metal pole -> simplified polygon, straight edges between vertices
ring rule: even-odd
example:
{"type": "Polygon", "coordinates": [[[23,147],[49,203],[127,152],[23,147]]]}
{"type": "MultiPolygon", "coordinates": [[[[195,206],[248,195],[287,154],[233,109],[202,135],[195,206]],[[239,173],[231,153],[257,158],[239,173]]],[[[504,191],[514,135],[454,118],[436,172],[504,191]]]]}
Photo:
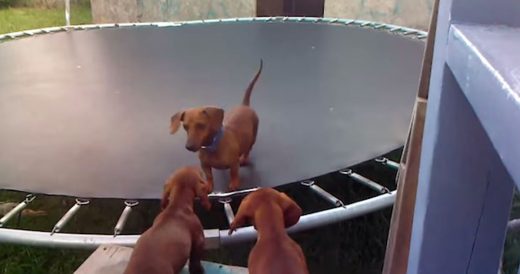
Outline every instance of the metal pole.
{"type": "MultiPolygon", "coordinates": [[[[338,207],[302,216],[297,224],[287,229],[288,233],[293,233],[315,228],[343,221],[367,214],[390,206],[393,204],[396,194],[396,190],[387,195],[379,195],[373,198],[350,204],[346,207],[338,207]]],[[[252,240],[256,238],[256,231],[252,226],[237,229],[230,237],[228,234],[228,230],[220,230],[220,240],[221,246],[229,245],[252,240]]]]}
{"type": "MultiPolygon", "coordinates": [[[[130,246],[134,246],[140,235],[121,235],[117,237],[113,237],[113,235],[81,234],[59,233],[51,235],[47,232],[21,230],[0,228],[0,243],[21,244],[35,246],[67,248],[83,248],[94,249],[101,245],[108,244],[130,246]]],[[[379,195],[375,197],[348,205],[348,207],[338,207],[302,216],[297,224],[288,229],[289,233],[297,232],[343,221],[367,214],[391,206],[394,202],[396,190],[387,195],[379,195]]],[[[216,249],[222,246],[253,240],[256,238],[256,230],[252,226],[240,228],[230,237],[227,230],[208,229],[204,230],[206,249],[216,249]]]]}
{"type": "Polygon", "coordinates": [[[65,0],[65,18],[67,28],[69,25],[70,27],[70,0],[65,0]]]}

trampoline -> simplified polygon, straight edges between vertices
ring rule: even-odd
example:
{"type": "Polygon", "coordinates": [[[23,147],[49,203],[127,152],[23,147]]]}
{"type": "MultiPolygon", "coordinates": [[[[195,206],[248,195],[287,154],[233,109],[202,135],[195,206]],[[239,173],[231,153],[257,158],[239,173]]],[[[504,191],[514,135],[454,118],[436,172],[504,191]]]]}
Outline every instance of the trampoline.
{"type": "MultiPolygon", "coordinates": [[[[259,134],[251,155],[252,165],[240,168],[241,190],[233,193],[224,193],[229,177],[227,171],[214,171],[216,192],[210,196],[223,202],[229,221],[234,217],[227,198],[244,195],[258,187],[272,187],[299,182],[338,207],[304,217],[291,231],[297,231],[355,217],[393,204],[395,193],[346,168],[378,157],[404,145],[417,89],[426,33],[417,30],[366,21],[314,18],[241,18],[235,19],[161,23],[86,25],[28,31],[0,36],[0,144],[0,189],[26,191],[30,196],[0,220],[0,226],[22,210],[38,193],[81,197],[50,233],[0,228],[0,241],[52,246],[92,247],[105,243],[133,245],[138,235],[120,235],[126,218],[137,203],[129,201],[115,228],[115,235],[64,234],[58,232],[76,211],[88,204],[89,198],[160,199],[164,181],[176,167],[198,163],[197,155],[184,149],[185,133],[169,134],[169,117],[181,109],[202,105],[216,105],[228,109],[240,102],[245,88],[258,68],[259,59],[264,59],[264,68],[253,92],[251,101],[260,118],[259,134]],[[307,179],[338,170],[381,195],[348,206],[307,179]]],[[[209,248],[253,238],[254,230],[250,226],[229,237],[226,231],[206,229],[209,248]]],[[[395,170],[399,165],[387,159],[377,160],[395,170]]]]}

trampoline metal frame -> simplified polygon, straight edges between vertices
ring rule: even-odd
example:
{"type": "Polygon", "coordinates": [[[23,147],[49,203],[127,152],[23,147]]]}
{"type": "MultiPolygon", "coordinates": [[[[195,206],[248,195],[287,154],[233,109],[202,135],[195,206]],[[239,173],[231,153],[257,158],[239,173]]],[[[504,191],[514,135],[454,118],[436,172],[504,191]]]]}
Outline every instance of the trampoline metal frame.
{"type": "MultiPolygon", "coordinates": [[[[35,198],[33,194],[29,194],[26,199],[4,216],[0,221],[0,242],[4,243],[63,248],[78,248],[93,249],[104,244],[112,244],[126,246],[134,246],[140,235],[119,235],[132,209],[138,202],[129,200],[125,201],[125,207],[115,226],[113,235],[57,233],[66,223],[88,201],[80,200],[58,221],[52,232],[35,231],[1,228],[7,221],[19,213],[35,198]]],[[[246,22],[268,23],[279,22],[332,24],[358,27],[383,31],[410,38],[422,40],[427,37],[427,33],[423,31],[394,25],[362,20],[331,18],[297,17],[250,17],[244,18],[218,19],[174,22],[161,22],[77,25],[36,29],[0,35],[0,43],[15,39],[50,33],[111,28],[150,27],[179,27],[187,25],[246,22]]],[[[310,181],[301,182],[321,197],[334,204],[334,208],[304,215],[300,219],[298,223],[288,229],[289,234],[347,220],[383,209],[393,205],[397,191],[388,191],[377,184],[351,171],[344,170],[340,172],[372,190],[376,191],[379,195],[362,201],[346,205],[340,200],[310,181]]],[[[204,229],[207,249],[215,249],[223,246],[256,239],[256,232],[253,227],[240,228],[232,235],[228,236],[228,230],[210,229],[204,229]]],[[[235,215],[229,203],[232,197],[248,193],[257,190],[257,188],[227,193],[213,193],[208,196],[224,204],[224,209],[228,222],[232,221],[235,215]]],[[[376,162],[393,169],[398,169],[399,164],[384,158],[377,158],[376,162]]]]}
{"type": "Polygon", "coordinates": [[[43,28],[16,32],[0,35],[0,42],[4,42],[9,40],[37,35],[60,32],[71,31],[116,28],[145,27],[179,27],[187,25],[211,24],[226,23],[249,22],[264,23],[280,22],[295,23],[311,23],[332,24],[348,26],[354,26],[371,29],[385,31],[396,34],[405,36],[410,38],[424,40],[427,36],[427,32],[415,29],[395,25],[363,20],[344,19],[334,18],[300,17],[248,17],[244,18],[215,19],[203,20],[186,21],[172,22],[154,22],[132,23],[98,24],[77,25],[43,28]]]}

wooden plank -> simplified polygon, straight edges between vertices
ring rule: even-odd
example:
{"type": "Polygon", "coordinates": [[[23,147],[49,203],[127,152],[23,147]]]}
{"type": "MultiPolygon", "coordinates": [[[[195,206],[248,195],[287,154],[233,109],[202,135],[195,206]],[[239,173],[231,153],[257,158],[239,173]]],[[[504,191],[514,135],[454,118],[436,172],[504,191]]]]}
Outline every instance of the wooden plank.
{"type": "MultiPolygon", "coordinates": [[[[97,248],[78,269],[73,274],[123,274],[124,271],[132,253],[133,248],[111,245],[104,245],[97,248]]],[[[211,262],[203,261],[202,264],[207,274],[247,274],[248,272],[247,268],[223,265],[211,262]]],[[[189,272],[187,266],[180,272],[183,274],[188,274],[189,272]]]]}
{"type": "Polygon", "coordinates": [[[78,274],[102,274],[106,273],[121,274],[123,273],[127,264],[132,253],[132,248],[120,246],[110,245],[107,246],[103,245],[94,251],[88,259],[73,273],[78,274]]]}
{"type": "Polygon", "coordinates": [[[423,61],[422,73],[408,137],[401,159],[401,166],[398,178],[398,187],[396,199],[392,216],[383,270],[384,274],[397,273],[406,273],[407,268],[414,211],[419,171],[422,143],[427,102],[433,56],[433,50],[436,30],[438,7],[439,1],[435,0],[430,25],[430,31],[423,61]]]}

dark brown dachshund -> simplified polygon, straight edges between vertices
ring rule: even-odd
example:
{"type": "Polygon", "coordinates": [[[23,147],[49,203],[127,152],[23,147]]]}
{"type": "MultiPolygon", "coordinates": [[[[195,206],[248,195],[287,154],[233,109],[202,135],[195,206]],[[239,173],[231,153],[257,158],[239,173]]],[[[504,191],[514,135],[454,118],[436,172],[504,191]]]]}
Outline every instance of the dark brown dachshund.
{"type": "Polygon", "coordinates": [[[204,273],[201,263],[201,259],[204,249],[204,239],[203,228],[198,218],[193,211],[193,205],[195,197],[199,197],[202,205],[208,210],[211,206],[207,194],[207,188],[200,169],[192,167],[186,167],[178,170],[167,180],[161,203],[162,211],[155,219],[151,228],[144,232],[138,240],[134,249],[128,265],[124,273],[129,274],[179,273],[189,258],[189,273],[204,273]]]}
{"type": "Polygon", "coordinates": [[[307,274],[308,271],[305,257],[299,245],[288,236],[285,229],[297,223],[303,210],[291,199],[286,195],[270,188],[265,188],[256,191],[248,195],[241,203],[236,216],[230,226],[229,234],[231,235],[237,228],[244,225],[248,219],[254,226],[258,233],[258,238],[256,243],[249,255],[248,262],[249,274],[262,274],[266,273],[275,274],[307,274]]]}
{"type": "Polygon", "coordinates": [[[245,165],[248,161],[249,154],[256,140],[259,121],[257,114],[250,106],[250,97],[254,86],[262,70],[262,59],[259,70],[247,88],[241,105],[231,110],[224,119],[224,110],[220,108],[210,106],[191,108],[177,113],[171,117],[170,133],[173,134],[177,131],[182,121],[183,126],[187,133],[186,149],[193,152],[199,151],[199,158],[208,182],[210,192],[213,192],[213,181],[212,168],[221,169],[230,169],[231,180],[229,186],[229,190],[234,191],[240,186],[239,175],[239,169],[240,165],[245,165]]]}

